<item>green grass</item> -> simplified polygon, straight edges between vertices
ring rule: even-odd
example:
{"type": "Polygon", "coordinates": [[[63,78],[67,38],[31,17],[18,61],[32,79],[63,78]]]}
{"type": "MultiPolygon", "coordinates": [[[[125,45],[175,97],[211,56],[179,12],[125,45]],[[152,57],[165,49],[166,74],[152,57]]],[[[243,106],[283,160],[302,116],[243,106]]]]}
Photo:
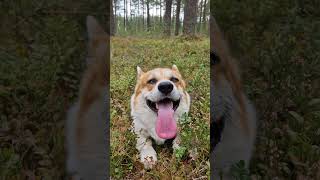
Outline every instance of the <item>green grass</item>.
{"type": "MultiPolygon", "coordinates": [[[[281,179],[314,179],[319,171],[320,153],[320,117],[319,113],[320,45],[319,1],[313,0],[303,2],[287,0],[253,1],[215,0],[212,11],[228,38],[233,51],[240,63],[246,92],[255,104],[258,112],[259,126],[256,148],[250,169],[251,176],[263,179],[277,178],[281,179]]],[[[115,51],[111,69],[112,77],[112,97],[112,149],[111,174],[117,178],[143,176],[150,179],[173,176],[184,179],[188,174],[192,177],[206,176],[208,169],[208,124],[209,72],[206,59],[209,54],[208,41],[200,40],[186,41],[182,38],[174,39],[155,39],[115,38],[113,42],[115,51]],[[135,83],[135,66],[138,64],[147,69],[160,65],[171,66],[172,62],[176,63],[188,81],[190,94],[194,100],[189,118],[184,119],[186,127],[194,127],[185,137],[191,137],[198,141],[185,141],[185,147],[198,147],[198,159],[194,161],[184,160],[185,153],[183,149],[175,154],[171,154],[167,148],[157,147],[157,151],[161,157],[156,170],[144,173],[136,155],[134,135],[128,130],[131,124],[129,116],[129,99],[135,83]],[[200,72],[202,63],[205,72],[200,72]]],[[[49,10],[60,10],[74,13],[74,3],[53,2],[46,0],[41,3],[31,0],[21,2],[5,1],[0,8],[2,10],[0,36],[0,179],[24,179],[26,175],[47,179],[62,179],[66,177],[65,166],[64,133],[65,111],[76,98],[79,87],[79,82],[84,69],[86,49],[85,38],[85,14],[43,14],[49,10]]],[[[104,14],[103,1],[81,1],[79,11],[85,10],[89,14],[99,13],[104,14]]],[[[236,175],[242,174],[243,167],[240,162],[234,169],[236,175]]],[[[104,18],[100,17],[100,22],[105,22],[104,18]]]]}
{"type": "Polygon", "coordinates": [[[209,97],[210,93],[209,78],[209,39],[204,38],[189,40],[182,38],[166,39],[124,38],[116,37],[112,39],[112,50],[113,56],[111,64],[111,143],[111,174],[113,178],[120,179],[127,178],[131,179],[135,178],[156,179],[188,179],[196,177],[205,177],[209,176],[209,127],[210,101],[209,97]],[[191,109],[189,115],[181,118],[182,136],[182,148],[173,154],[171,147],[165,146],[155,146],[158,156],[158,161],[156,167],[150,171],[144,171],[142,164],[139,163],[138,152],[135,148],[136,141],[134,133],[130,131],[132,120],[130,116],[130,98],[133,93],[136,80],[136,66],[139,65],[144,71],[157,67],[170,67],[175,63],[183,75],[188,85],[187,91],[189,92],[192,99],[191,109]],[[193,159],[189,158],[191,155],[193,159]]]}

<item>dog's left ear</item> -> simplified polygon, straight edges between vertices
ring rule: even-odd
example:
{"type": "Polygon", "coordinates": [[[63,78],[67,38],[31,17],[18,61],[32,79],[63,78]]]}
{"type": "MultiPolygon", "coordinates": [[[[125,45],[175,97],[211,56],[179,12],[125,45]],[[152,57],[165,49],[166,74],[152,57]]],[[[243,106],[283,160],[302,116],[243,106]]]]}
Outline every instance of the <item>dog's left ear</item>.
{"type": "Polygon", "coordinates": [[[90,40],[98,38],[102,36],[107,36],[107,34],[99,24],[96,19],[92,16],[88,15],[90,16],[87,16],[86,24],[87,26],[88,35],[90,40]]]}
{"type": "Polygon", "coordinates": [[[137,78],[138,78],[144,73],[140,67],[138,65],[137,67],[137,78]]]}
{"type": "Polygon", "coordinates": [[[173,65],[172,68],[172,70],[178,72],[179,74],[179,71],[176,65],[173,65]]]}

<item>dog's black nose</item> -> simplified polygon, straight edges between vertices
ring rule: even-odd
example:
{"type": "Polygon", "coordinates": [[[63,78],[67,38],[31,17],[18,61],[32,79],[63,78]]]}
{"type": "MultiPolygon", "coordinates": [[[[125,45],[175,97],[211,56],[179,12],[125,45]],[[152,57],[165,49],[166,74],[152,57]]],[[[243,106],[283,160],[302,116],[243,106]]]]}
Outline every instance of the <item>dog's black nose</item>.
{"type": "Polygon", "coordinates": [[[162,93],[167,95],[167,94],[171,93],[171,92],[173,89],[173,84],[169,82],[161,82],[158,86],[158,90],[162,93]]]}

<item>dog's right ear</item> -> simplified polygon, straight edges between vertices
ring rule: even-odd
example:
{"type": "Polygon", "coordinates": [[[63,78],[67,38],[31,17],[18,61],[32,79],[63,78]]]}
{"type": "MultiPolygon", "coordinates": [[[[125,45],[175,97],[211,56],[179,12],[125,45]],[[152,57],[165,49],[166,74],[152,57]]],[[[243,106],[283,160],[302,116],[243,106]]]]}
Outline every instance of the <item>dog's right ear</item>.
{"type": "Polygon", "coordinates": [[[177,72],[180,73],[178,68],[174,63],[172,66],[172,70],[177,72]]]}
{"type": "Polygon", "coordinates": [[[138,65],[137,68],[137,78],[140,78],[143,73],[144,73],[140,67],[138,65]]]}
{"type": "Polygon", "coordinates": [[[108,54],[109,45],[109,41],[110,37],[108,35],[99,24],[96,19],[92,16],[87,16],[86,22],[88,37],[88,52],[87,63],[90,64],[98,60],[105,59],[108,54]]]}

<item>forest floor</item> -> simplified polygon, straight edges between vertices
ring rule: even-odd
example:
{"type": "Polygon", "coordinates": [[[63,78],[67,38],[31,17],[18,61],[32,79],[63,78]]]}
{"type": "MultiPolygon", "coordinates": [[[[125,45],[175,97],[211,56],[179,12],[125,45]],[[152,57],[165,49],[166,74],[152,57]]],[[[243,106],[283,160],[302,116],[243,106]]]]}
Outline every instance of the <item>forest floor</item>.
{"type": "Polygon", "coordinates": [[[200,38],[191,40],[187,40],[183,38],[161,39],[133,38],[124,38],[116,37],[112,39],[112,50],[113,56],[111,64],[111,138],[111,174],[114,179],[134,179],[138,178],[151,179],[189,179],[203,177],[207,178],[210,172],[209,161],[209,146],[210,142],[209,119],[210,107],[209,64],[209,38],[200,38]],[[134,91],[134,87],[136,83],[136,66],[138,65],[145,71],[158,67],[171,67],[173,63],[176,64],[183,76],[187,84],[187,90],[191,97],[192,101],[191,108],[189,116],[181,119],[182,134],[182,148],[177,152],[173,153],[172,148],[166,145],[162,146],[154,146],[158,155],[158,161],[156,167],[150,171],[143,171],[143,165],[139,162],[138,153],[135,147],[136,142],[134,133],[130,130],[132,126],[132,120],[130,116],[130,98],[134,91]],[[189,150],[192,151],[193,159],[189,158],[189,150]]]}
{"type": "MultiPolygon", "coordinates": [[[[143,177],[151,179],[164,178],[173,176],[177,178],[206,177],[209,172],[208,158],[209,142],[209,41],[204,39],[186,40],[182,38],[166,39],[116,38],[112,40],[113,56],[111,71],[111,126],[112,135],[111,144],[111,174],[116,179],[143,177]],[[135,147],[135,136],[130,130],[131,122],[129,106],[129,100],[134,88],[136,75],[136,65],[140,65],[145,70],[159,66],[169,66],[176,64],[180,69],[188,83],[188,90],[193,100],[189,118],[184,125],[193,130],[185,134],[186,139],[191,139],[195,141],[184,141],[186,148],[197,147],[198,159],[191,161],[184,157],[178,160],[185,152],[174,154],[170,153],[168,148],[157,147],[159,162],[155,170],[148,172],[143,171],[137,157],[138,153],[135,147]]],[[[233,8],[218,6],[220,10],[220,25],[229,39],[241,67],[243,83],[246,92],[255,105],[257,110],[259,125],[256,147],[250,168],[250,176],[262,179],[320,179],[320,99],[319,88],[320,66],[319,59],[320,55],[319,26],[311,17],[301,17],[294,14],[301,8],[294,8],[293,14],[283,13],[287,20],[268,17],[271,10],[282,13],[284,9],[266,8],[265,12],[257,11],[261,16],[247,15],[248,3],[244,3],[241,11],[238,4],[232,1],[233,8]],[[236,11],[226,13],[226,9],[236,11]],[[251,16],[256,18],[253,22],[251,16]]],[[[43,21],[29,21],[37,28],[28,30],[23,23],[17,26],[9,21],[10,28],[0,32],[6,33],[0,44],[0,155],[0,179],[21,179],[28,177],[51,179],[62,179],[66,176],[65,167],[64,130],[66,111],[77,97],[81,77],[85,68],[86,45],[84,40],[85,30],[83,25],[85,17],[79,18],[79,23],[72,18],[56,17],[42,17],[43,21]],[[16,37],[16,31],[27,37],[32,37],[30,41],[16,37]]],[[[312,6],[318,14],[316,6],[312,6]]]]}
{"type": "MultiPolygon", "coordinates": [[[[113,54],[111,81],[112,125],[111,130],[112,134],[111,145],[112,150],[111,163],[111,175],[116,178],[140,178],[159,179],[171,177],[178,178],[202,177],[208,174],[207,155],[208,151],[207,126],[197,119],[209,112],[207,99],[198,98],[208,96],[209,71],[206,63],[208,42],[204,40],[187,41],[182,39],[154,39],[132,38],[114,38],[112,42],[113,54]],[[159,163],[155,169],[149,172],[144,172],[138,158],[138,153],[135,147],[135,137],[130,130],[131,125],[129,100],[134,88],[136,76],[135,68],[138,64],[145,70],[162,65],[170,67],[172,62],[176,63],[184,75],[189,85],[189,91],[194,100],[190,114],[193,124],[188,126],[197,127],[197,122],[200,128],[194,131],[194,136],[189,137],[200,139],[199,144],[189,144],[194,147],[198,147],[199,159],[190,163],[184,160],[180,161],[166,149],[160,147],[156,148],[160,156],[159,163]]],[[[256,106],[258,121],[258,131],[255,149],[250,166],[250,174],[239,164],[235,167],[233,172],[236,177],[250,177],[255,179],[276,177],[280,179],[294,178],[311,179],[319,179],[320,165],[320,123],[320,104],[318,87],[319,67],[317,52],[308,44],[304,44],[305,51],[299,53],[299,44],[288,39],[287,46],[281,46],[279,42],[282,36],[270,38],[266,37],[266,42],[262,41],[258,47],[241,47],[233,46],[233,50],[241,55],[236,56],[241,69],[244,88],[249,97],[256,106]],[[251,53],[240,53],[245,48],[251,53]],[[292,51],[292,47],[297,51],[292,51]],[[272,45],[276,47],[268,47],[272,45]]]]}

